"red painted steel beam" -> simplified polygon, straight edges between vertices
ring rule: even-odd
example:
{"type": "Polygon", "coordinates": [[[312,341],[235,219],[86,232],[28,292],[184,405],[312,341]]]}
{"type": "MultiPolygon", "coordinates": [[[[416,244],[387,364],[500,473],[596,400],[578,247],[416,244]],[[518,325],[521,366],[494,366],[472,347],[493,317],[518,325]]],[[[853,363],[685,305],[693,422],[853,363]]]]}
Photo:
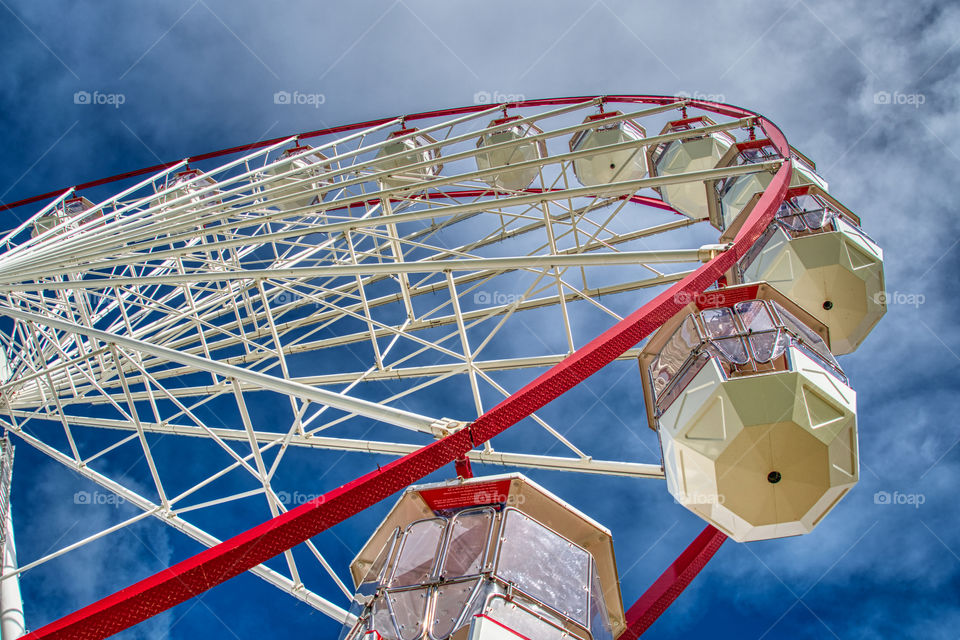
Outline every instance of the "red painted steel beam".
{"type": "Polygon", "coordinates": [[[469,479],[475,477],[470,459],[466,457],[458,458],[454,461],[456,474],[458,478],[469,479]]]}
{"type": "Polygon", "coordinates": [[[714,527],[708,525],[682,553],[626,612],[627,628],[616,640],[636,640],[659,618],[698,574],[728,537],[714,527]]]}
{"type": "MultiPolygon", "coordinates": [[[[457,459],[547,404],[626,352],[685,306],[685,301],[704,291],[749,250],[773,219],[790,183],[791,163],[785,160],[738,234],[731,248],[719,255],[516,392],[462,430],[426,446],[304,504],[24,636],[33,640],[98,640],[113,635],[220,584],[339,523],[457,459]]],[[[786,140],[775,126],[764,119],[757,118],[785,158],[790,157],[786,140]]],[[[715,111],[713,102],[703,108],[715,111]]],[[[739,118],[749,112],[737,111],[739,118]]]]}

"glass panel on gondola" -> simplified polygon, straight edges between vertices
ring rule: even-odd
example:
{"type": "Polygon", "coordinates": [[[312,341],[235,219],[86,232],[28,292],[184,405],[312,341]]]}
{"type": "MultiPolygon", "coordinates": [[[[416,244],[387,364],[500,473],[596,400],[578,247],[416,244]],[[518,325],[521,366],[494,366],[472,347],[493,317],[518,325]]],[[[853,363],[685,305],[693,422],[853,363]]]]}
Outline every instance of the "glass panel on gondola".
{"type": "Polygon", "coordinates": [[[589,554],[521,512],[512,509],[507,511],[502,535],[504,539],[501,548],[496,573],[506,581],[512,583],[529,595],[581,623],[586,623],[587,601],[588,592],[584,585],[588,584],[589,572],[589,554]]]}
{"type": "Polygon", "coordinates": [[[414,588],[388,592],[391,613],[399,634],[400,640],[416,640],[420,638],[424,629],[425,615],[431,590],[427,588],[414,588]]]}
{"type": "Polygon", "coordinates": [[[789,343],[788,336],[782,332],[772,317],[766,304],[760,301],[739,302],[735,307],[736,312],[748,333],[748,339],[753,357],[758,363],[766,363],[782,354],[789,343]]]}
{"type": "Polygon", "coordinates": [[[468,607],[481,582],[481,578],[476,578],[465,581],[446,583],[437,588],[433,617],[433,622],[430,628],[430,632],[433,638],[445,638],[465,624],[469,624],[470,620],[466,618],[468,607]]]}
{"type": "Polygon", "coordinates": [[[449,535],[441,575],[446,579],[479,574],[483,568],[485,557],[489,542],[494,513],[492,509],[485,509],[480,511],[461,512],[454,517],[449,527],[449,535]]]}
{"type": "Polygon", "coordinates": [[[405,532],[400,549],[393,578],[390,583],[392,587],[399,587],[429,582],[434,575],[434,571],[446,524],[446,520],[440,518],[421,521],[411,524],[405,532]]]}
{"type": "Polygon", "coordinates": [[[658,394],[662,393],[679,373],[693,350],[697,348],[702,342],[692,317],[688,317],[680,325],[657,356],[650,370],[650,375],[655,389],[658,394]]]}
{"type": "Polygon", "coordinates": [[[379,586],[386,582],[390,574],[390,566],[387,561],[392,557],[400,532],[398,528],[394,535],[386,542],[365,576],[358,587],[357,592],[362,595],[368,596],[373,594],[379,586]]]}

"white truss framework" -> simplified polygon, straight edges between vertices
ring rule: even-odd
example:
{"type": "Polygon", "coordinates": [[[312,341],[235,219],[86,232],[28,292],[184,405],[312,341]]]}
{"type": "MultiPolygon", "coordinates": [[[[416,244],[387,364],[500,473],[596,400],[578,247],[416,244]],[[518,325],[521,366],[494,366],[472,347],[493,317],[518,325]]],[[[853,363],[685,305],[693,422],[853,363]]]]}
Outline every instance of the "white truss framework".
{"type": "MultiPolygon", "coordinates": [[[[543,131],[522,141],[543,141],[548,155],[509,164],[511,170],[534,173],[532,185],[519,191],[489,186],[504,167],[477,168],[477,139],[496,130],[501,107],[427,121],[417,130],[403,129],[399,119],[340,137],[324,136],[301,148],[296,137],[219,163],[189,168],[186,160],[134,184],[75,215],[69,212],[70,189],[0,240],[0,340],[7,364],[0,380],[0,422],[22,441],[138,508],[141,513],[21,566],[20,574],[152,515],[208,547],[219,539],[187,518],[244,505],[256,522],[286,510],[292,454],[324,450],[400,456],[466,424],[708,257],[700,222],[633,199],[663,185],[772,170],[772,162],[584,187],[574,176],[573,163],[599,150],[571,151],[567,143],[600,104],[597,98],[572,105],[513,109],[511,114],[543,131]],[[381,155],[405,140],[421,143],[402,170],[381,155]],[[138,474],[136,486],[111,474],[120,458],[138,474]],[[175,463],[186,447],[197,449],[189,467],[175,463]]],[[[522,438],[472,451],[476,463],[662,479],[660,462],[595,458],[586,440],[534,414],[522,438]]],[[[285,570],[260,565],[253,573],[340,621],[350,614],[303,586],[302,557],[310,557],[348,598],[351,592],[312,542],[303,554],[285,553],[285,570]]],[[[732,119],[704,129],[657,136],[598,149],[642,153],[656,144],[717,131],[736,133],[750,122],[732,119]]],[[[611,116],[604,124],[632,119],[651,129],[676,116],[680,102],[611,116]]],[[[483,146],[484,153],[515,148],[515,141],[483,146]]]]}

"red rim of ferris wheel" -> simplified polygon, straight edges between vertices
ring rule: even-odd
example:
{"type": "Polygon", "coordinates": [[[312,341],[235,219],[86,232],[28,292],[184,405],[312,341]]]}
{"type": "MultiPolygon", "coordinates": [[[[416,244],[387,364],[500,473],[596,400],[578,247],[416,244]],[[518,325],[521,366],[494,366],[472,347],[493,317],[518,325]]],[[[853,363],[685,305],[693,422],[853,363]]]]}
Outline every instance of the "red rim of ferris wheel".
{"type": "MultiPolygon", "coordinates": [[[[572,388],[644,339],[683,308],[685,301],[709,288],[748,251],[771,222],[788,189],[792,165],[787,140],[775,125],[760,115],[738,107],[699,100],[683,100],[684,105],[730,117],[754,118],[781,154],[783,162],[743,225],[730,247],[520,389],[462,429],[382,467],[208,549],[24,636],[35,640],[100,639],[113,635],[187,600],[271,558],[384,499],[425,476],[455,461],[572,388]]],[[[717,550],[726,536],[709,525],[627,612],[627,628],[617,640],[634,640],[670,605],[717,550]]],[[[600,96],[604,102],[654,104],[665,105],[680,101],[668,96],[600,96]]],[[[568,97],[507,103],[507,109],[580,103],[597,97],[568,97]]],[[[407,121],[484,111],[490,105],[474,105],[405,116],[407,121]]],[[[170,162],[76,186],[77,190],[163,170],[178,163],[170,162]]],[[[395,118],[387,118],[300,134],[299,140],[388,123],[395,118]]],[[[283,137],[192,157],[194,162],[283,142],[283,137]]],[[[63,189],[2,206],[1,211],[63,194],[63,189]]]]}
{"type": "MultiPolygon", "coordinates": [[[[177,160],[150,166],[29,197],[10,203],[0,203],[0,211],[9,210],[48,199],[55,198],[68,189],[79,191],[131,178],[158,172],[179,164],[183,160],[177,160]]],[[[284,136],[219,150],[185,158],[187,162],[197,162],[274,145],[295,136],[284,136]]],[[[389,117],[296,134],[297,145],[302,140],[378,126],[389,123],[397,118],[389,117]]],[[[408,121],[464,114],[486,110],[491,105],[483,104],[419,113],[401,117],[402,127],[408,121]]],[[[695,100],[686,100],[686,105],[706,109],[718,114],[733,117],[759,117],[758,114],[731,105],[695,100]]],[[[503,109],[523,107],[548,106],[574,104],[595,98],[591,96],[531,100],[505,103],[503,109]]],[[[597,96],[605,102],[663,104],[678,102],[677,98],[662,96],[597,96]]]]}

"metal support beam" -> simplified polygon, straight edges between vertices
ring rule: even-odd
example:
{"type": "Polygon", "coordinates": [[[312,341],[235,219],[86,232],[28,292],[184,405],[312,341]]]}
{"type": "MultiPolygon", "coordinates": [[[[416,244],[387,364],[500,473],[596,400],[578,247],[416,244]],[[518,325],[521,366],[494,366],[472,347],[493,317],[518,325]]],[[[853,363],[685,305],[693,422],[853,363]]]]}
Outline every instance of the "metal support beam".
{"type": "MultiPolygon", "coordinates": [[[[251,436],[263,451],[280,444],[285,446],[400,456],[404,456],[419,450],[423,445],[313,435],[255,431],[249,437],[245,430],[213,427],[203,428],[192,425],[164,424],[141,422],[140,426],[146,433],[202,438],[212,435],[224,441],[248,442],[251,436]]],[[[472,462],[500,466],[531,468],[640,478],[663,479],[664,473],[661,464],[641,463],[610,460],[600,460],[590,457],[553,456],[482,450],[469,451],[465,456],[472,462]]],[[[72,422],[73,426],[83,426],[131,432],[136,433],[136,428],[127,421],[89,417],[78,417],[72,422]]],[[[19,418],[35,417],[33,413],[24,411],[11,411],[12,415],[19,418]]]]}
{"type": "MultiPolygon", "coordinates": [[[[13,448],[8,437],[3,437],[0,441],[0,528],[0,552],[2,552],[2,575],[17,571],[17,560],[12,511],[10,499],[13,459],[13,448]]],[[[0,584],[0,640],[15,640],[21,637],[26,631],[23,605],[18,577],[14,576],[0,584]]]]}
{"type": "Polygon", "coordinates": [[[707,526],[703,531],[626,612],[627,628],[616,640],[635,640],[652,625],[677,598],[709,561],[727,538],[725,534],[711,526],[707,526]]]}
{"type": "MultiPolygon", "coordinates": [[[[0,640],[16,640],[25,634],[26,629],[23,605],[18,577],[13,577],[0,583],[0,640]]],[[[12,513],[8,507],[5,524],[5,535],[3,541],[3,553],[2,570],[3,574],[16,570],[17,562],[12,513]]]]}
{"type": "MultiPolygon", "coordinates": [[[[685,249],[584,254],[586,253],[483,258],[467,258],[455,260],[426,260],[410,262],[364,263],[276,269],[243,269],[234,271],[190,272],[150,277],[150,284],[181,285],[185,283],[215,282],[232,280],[293,279],[328,277],[341,277],[484,270],[545,269],[569,267],[622,265],[652,263],[684,263],[701,262],[704,249],[685,249]]],[[[0,284],[0,291],[15,291],[96,289],[143,284],[143,278],[123,277],[108,277],[68,281],[15,284],[0,284]]]]}
{"type": "Polygon", "coordinates": [[[139,340],[86,327],[69,322],[0,305],[0,314],[94,339],[107,344],[113,344],[170,361],[208,371],[226,378],[234,378],[259,387],[298,397],[405,428],[432,433],[436,419],[322,389],[313,388],[306,385],[196,356],[139,340]]]}

